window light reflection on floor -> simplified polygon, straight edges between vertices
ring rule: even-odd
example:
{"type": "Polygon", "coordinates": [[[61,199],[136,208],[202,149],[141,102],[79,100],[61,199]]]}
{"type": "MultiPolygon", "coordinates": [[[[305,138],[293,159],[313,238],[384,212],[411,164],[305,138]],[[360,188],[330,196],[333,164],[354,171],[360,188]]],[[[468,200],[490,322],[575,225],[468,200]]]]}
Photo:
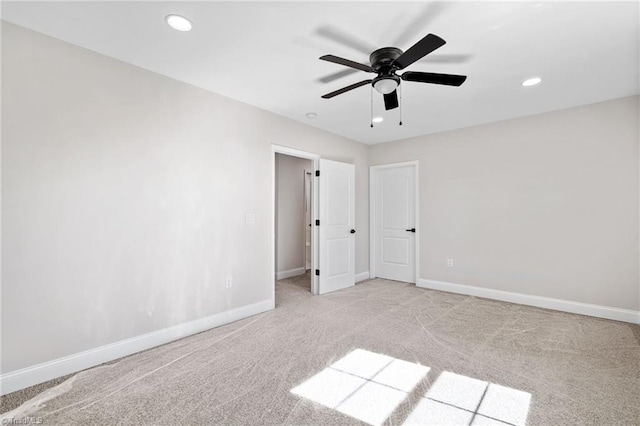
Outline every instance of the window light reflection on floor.
{"type": "MultiPolygon", "coordinates": [[[[425,378],[431,368],[361,349],[356,349],[290,391],[295,394],[372,425],[380,425],[390,416],[417,384],[425,378]]],[[[532,394],[518,390],[445,371],[438,378],[407,418],[403,425],[499,425],[525,425],[532,394]]]]}
{"type": "Polygon", "coordinates": [[[448,372],[443,372],[426,394],[420,401],[406,420],[404,425],[447,425],[451,424],[476,426],[481,425],[525,425],[531,398],[531,394],[518,390],[448,372]]]}
{"type": "Polygon", "coordinates": [[[295,394],[311,400],[372,425],[381,425],[405,398],[410,391],[428,374],[429,367],[397,359],[361,349],[356,349],[295,388],[290,391],[295,394]]]}

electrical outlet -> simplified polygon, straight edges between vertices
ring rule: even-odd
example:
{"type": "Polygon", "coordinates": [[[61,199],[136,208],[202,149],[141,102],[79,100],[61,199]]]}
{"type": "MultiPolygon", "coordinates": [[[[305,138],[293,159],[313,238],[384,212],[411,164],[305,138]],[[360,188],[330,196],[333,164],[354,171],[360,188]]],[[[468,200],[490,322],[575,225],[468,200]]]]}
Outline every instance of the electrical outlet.
{"type": "Polygon", "coordinates": [[[231,275],[230,277],[229,275],[227,278],[226,276],[225,282],[226,288],[231,288],[233,284],[231,275]]]}
{"type": "Polygon", "coordinates": [[[447,267],[452,268],[453,268],[454,264],[453,266],[453,259],[447,259],[447,267]]]}
{"type": "Polygon", "coordinates": [[[255,224],[256,222],[254,213],[246,213],[245,218],[246,225],[247,224],[255,224]]]}

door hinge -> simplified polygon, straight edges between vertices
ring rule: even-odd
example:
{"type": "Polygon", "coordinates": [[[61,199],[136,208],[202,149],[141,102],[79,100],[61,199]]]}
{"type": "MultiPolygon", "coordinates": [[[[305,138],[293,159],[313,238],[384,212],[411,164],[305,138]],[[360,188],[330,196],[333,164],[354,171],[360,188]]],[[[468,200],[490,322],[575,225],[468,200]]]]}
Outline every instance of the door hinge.
{"type": "Polygon", "coordinates": [[[320,170],[316,170],[315,172],[315,176],[318,177],[320,176],[320,170]]]}
{"type": "Polygon", "coordinates": [[[320,220],[316,220],[315,223],[316,226],[320,226],[320,220]]]}
{"type": "Polygon", "coordinates": [[[315,271],[315,275],[318,276],[320,275],[320,273],[319,269],[316,269],[315,271]]]}

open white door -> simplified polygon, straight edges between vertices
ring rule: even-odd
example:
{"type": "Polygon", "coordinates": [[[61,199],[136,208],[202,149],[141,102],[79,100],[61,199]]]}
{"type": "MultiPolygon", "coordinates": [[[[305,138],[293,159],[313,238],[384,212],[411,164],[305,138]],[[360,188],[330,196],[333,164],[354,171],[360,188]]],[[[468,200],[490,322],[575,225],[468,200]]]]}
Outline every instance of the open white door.
{"type": "Polygon", "coordinates": [[[319,202],[319,255],[319,294],[321,294],[349,287],[355,285],[355,165],[320,159],[319,193],[320,197],[319,202]]]}

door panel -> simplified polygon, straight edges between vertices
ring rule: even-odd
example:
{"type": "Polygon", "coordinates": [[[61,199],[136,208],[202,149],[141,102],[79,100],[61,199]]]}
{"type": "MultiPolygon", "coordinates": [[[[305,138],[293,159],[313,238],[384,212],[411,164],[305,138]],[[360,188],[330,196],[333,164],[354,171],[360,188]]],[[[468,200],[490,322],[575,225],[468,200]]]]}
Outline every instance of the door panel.
{"type": "Polygon", "coordinates": [[[394,238],[384,237],[382,247],[382,262],[386,264],[393,264],[404,265],[406,266],[410,264],[409,247],[410,243],[409,238],[394,238]]]}
{"type": "Polygon", "coordinates": [[[326,193],[327,199],[326,203],[327,223],[333,226],[339,225],[348,226],[350,221],[349,217],[351,210],[349,207],[349,197],[352,192],[349,187],[350,181],[349,170],[344,171],[336,168],[331,168],[326,173],[326,179],[322,179],[321,173],[321,182],[326,183],[326,193]]]}
{"type": "Polygon", "coordinates": [[[349,255],[350,238],[341,238],[331,239],[327,241],[327,251],[332,254],[327,257],[326,277],[330,278],[349,273],[350,264],[349,259],[350,253],[349,255]]]}
{"type": "Polygon", "coordinates": [[[320,164],[319,191],[320,197],[319,204],[320,210],[319,214],[320,224],[319,230],[320,250],[320,266],[319,293],[321,294],[349,287],[355,285],[355,235],[351,233],[351,229],[355,229],[355,167],[350,164],[321,159],[320,164]]]}
{"type": "Polygon", "coordinates": [[[415,166],[399,166],[398,167],[384,168],[375,171],[375,236],[376,240],[375,249],[375,275],[384,278],[412,283],[416,283],[415,270],[415,243],[416,233],[408,231],[416,227],[415,208],[415,166]]]}
{"type": "Polygon", "coordinates": [[[383,206],[382,225],[384,230],[403,230],[408,229],[410,217],[408,201],[409,199],[409,188],[410,184],[407,176],[401,175],[386,174],[382,176],[382,196],[384,201],[383,206]]]}

